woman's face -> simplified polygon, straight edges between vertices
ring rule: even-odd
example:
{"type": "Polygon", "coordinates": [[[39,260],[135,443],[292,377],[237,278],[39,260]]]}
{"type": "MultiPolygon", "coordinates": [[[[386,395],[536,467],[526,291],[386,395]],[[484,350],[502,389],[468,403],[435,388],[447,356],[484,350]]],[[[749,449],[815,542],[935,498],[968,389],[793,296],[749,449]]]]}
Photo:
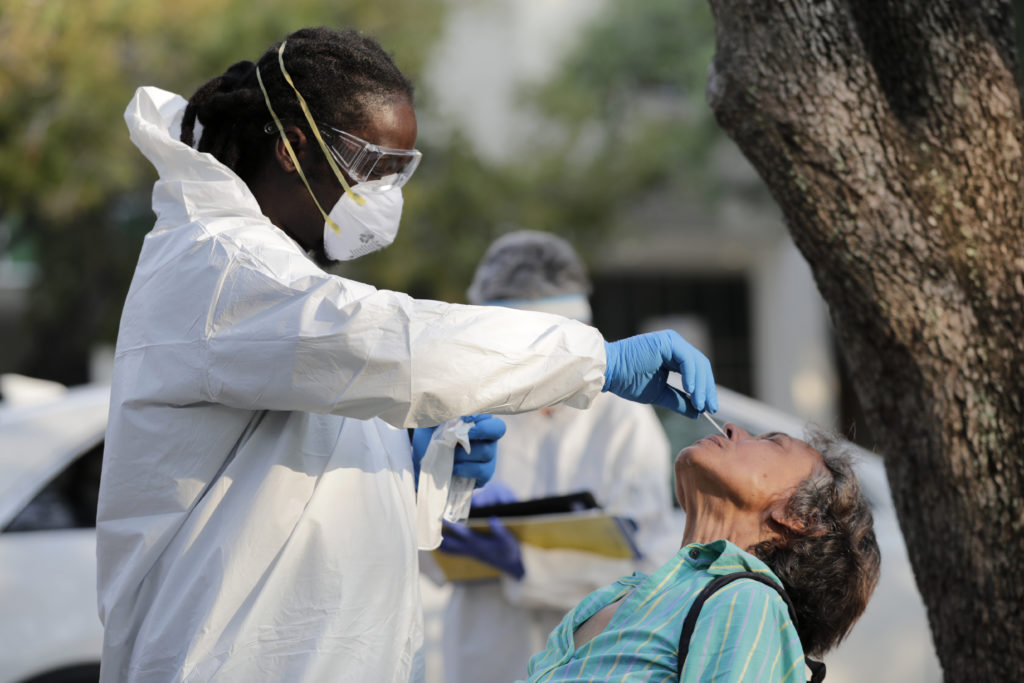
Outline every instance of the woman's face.
{"type": "Polygon", "coordinates": [[[688,514],[696,510],[701,498],[721,498],[742,511],[765,511],[774,503],[789,496],[798,485],[816,471],[825,471],[825,466],[821,454],[803,441],[776,432],[753,436],[735,424],[729,423],[724,426],[729,438],[713,433],[679,452],[675,465],[677,499],[688,514]]]}

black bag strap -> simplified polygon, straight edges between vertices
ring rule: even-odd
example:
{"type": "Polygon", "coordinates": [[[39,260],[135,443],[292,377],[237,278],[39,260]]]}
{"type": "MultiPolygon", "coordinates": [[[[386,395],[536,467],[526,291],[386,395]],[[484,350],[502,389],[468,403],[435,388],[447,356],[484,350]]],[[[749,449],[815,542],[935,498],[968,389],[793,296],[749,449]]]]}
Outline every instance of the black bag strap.
{"type": "MultiPolygon", "coordinates": [[[[787,606],[791,621],[796,629],[797,623],[795,608],[790,597],[781,585],[763,574],[752,572],[736,572],[719,576],[708,583],[694,601],[684,621],[680,637],[677,659],[678,663],[678,671],[680,675],[689,649],[689,644],[702,606],[714,593],[727,584],[740,579],[751,579],[769,586],[777,591],[785,602],[787,606]]],[[[819,683],[825,679],[825,663],[805,657],[805,661],[812,674],[810,683],[819,683]]]]}

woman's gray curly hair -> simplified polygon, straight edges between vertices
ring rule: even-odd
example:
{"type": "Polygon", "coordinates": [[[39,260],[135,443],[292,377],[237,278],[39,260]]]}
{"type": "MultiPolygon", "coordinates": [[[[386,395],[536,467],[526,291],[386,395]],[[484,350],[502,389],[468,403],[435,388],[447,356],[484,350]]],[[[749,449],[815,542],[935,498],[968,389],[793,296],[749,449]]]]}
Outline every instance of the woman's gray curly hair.
{"type": "Polygon", "coordinates": [[[787,513],[804,524],[802,530],[784,532],[780,538],[759,543],[751,551],[769,566],[782,582],[796,609],[799,635],[806,654],[819,656],[837,645],[848,633],[865,608],[878,580],[880,567],[880,552],[873,529],[873,520],[868,501],[862,493],[851,465],[851,456],[835,436],[814,429],[806,442],[823,455],[826,471],[813,474],[800,484],[787,502],[787,513]]]}

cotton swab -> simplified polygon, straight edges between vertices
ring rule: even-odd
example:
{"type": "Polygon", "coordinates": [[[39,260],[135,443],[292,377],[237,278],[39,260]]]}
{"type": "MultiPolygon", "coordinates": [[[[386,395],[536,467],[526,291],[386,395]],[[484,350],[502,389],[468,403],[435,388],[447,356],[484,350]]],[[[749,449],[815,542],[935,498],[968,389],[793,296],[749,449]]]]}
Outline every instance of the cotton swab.
{"type": "Polygon", "coordinates": [[[706,412],[702,412],[701,415],[707,419],[721,434],[727,438],[730,438],[723,428],[710,414],[706,412]]]}
{"type": "MultiPolygon", "coordinates": [[[[729,438],[729,436],[718,422],[707,412],[701,412],[700,415],[708,420],[721,434],[727,438],[729,438]]],[[[681,389],[679,389],[687,398],[691,398],[691,395],[687,392],[681,389]]]]}

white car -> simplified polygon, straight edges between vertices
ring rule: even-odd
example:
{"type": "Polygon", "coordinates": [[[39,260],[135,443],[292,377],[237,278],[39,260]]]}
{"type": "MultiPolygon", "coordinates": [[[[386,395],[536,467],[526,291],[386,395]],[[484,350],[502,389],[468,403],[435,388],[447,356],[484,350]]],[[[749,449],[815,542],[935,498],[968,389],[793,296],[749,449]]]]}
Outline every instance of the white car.
{"type": "MultiPolygon", "coordinates": [[[[27,406],[0,404],[0,672],[0,683],[83,683],[97,680],[103,632],[97,615],[95,581],[95,510],[110,387],[97,385],[73,388],[27,406]]],[[[849,638],[825,658],[829,683],[908,681],[923,683],[941,680],[941,673],[929,633],[924,608],[916,588],[895,514],[880,457],[854,447],[859,453],[858,473],[874,508],[876,534],[882,551],[882,574],[874,597],[849,638]]],[[[737,393],[719,388],[719,422],[734,421],[753,433],[781,430],[800,437],[804,426],[799,420],[737,393]]],[[[439,628],[447,594],[436,589],[424,595],[425,605],[428,683],[441,683],[439,628]]],[[[673,443],[688,443],[712,429],[706,421],[672,417],[665,422],[673,443]]]]}
{"type": "Polygon", "coordinates": [[[104,432],[107,418],[109,386],[88,386],[69,390],[60,396],[21,406],[9,399],[0,405],[0,683],[84,683],[98,679],[103,627],[98,619],[95,580],[95,519],[104,432]]]}

